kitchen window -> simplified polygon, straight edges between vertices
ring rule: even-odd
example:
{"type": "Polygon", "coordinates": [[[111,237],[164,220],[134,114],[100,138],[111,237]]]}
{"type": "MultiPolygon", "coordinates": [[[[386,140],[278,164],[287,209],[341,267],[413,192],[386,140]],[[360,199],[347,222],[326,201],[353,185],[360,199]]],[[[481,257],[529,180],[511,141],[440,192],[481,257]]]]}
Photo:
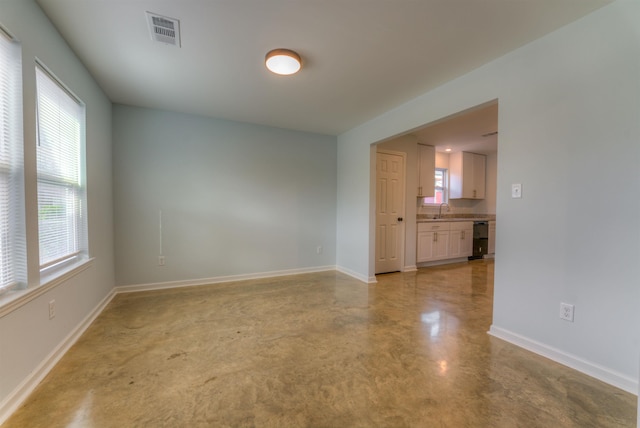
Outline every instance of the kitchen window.
{"type": "Polygon", "coordinates": [[[435,180],[434,197],[426,197],[423,201],[423,205],[437,205],[448,202],[448,170],[445,168],[435,168],[435,180]]]}
{"type": "Polygon", "coordinates": [[[24,208],[22,112],[21,46],[6,32],[0,27],[0,295],[7,291],[26,287],[26,265],[24,208]]]}
{"type": "Polygon", "coordinates": [[[40,269],[44,273],[49,274],[72,263],[86,259],[88,255],[85,170],[85,105],[55,78],[45,67],[38,63],[36,68],[38,145],[37,150],[38,212],[40,269]]]}

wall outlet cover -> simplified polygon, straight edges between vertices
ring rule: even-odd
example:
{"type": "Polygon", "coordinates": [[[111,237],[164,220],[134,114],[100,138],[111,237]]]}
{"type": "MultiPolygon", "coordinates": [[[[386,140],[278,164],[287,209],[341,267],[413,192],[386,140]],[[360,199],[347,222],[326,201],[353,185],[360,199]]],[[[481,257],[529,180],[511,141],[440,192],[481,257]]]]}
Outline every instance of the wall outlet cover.
{"type": "Polygon", "coordinates": [[[560,306],[560,318],[570,322],[574,322],[574,305],[565,303],[561,303],[560,306]]]}

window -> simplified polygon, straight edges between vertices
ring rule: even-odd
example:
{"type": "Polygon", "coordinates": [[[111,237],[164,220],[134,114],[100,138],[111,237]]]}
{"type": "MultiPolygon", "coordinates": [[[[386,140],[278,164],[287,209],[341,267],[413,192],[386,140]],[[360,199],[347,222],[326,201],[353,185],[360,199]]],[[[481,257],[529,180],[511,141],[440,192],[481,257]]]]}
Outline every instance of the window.
{"type": "Polygon", "coordinates": [[[26,285],[26,262],[24,217],[23,174],[22,103],[21,58],[20,45],[0,28],[0,293],[26,285]]]}
{"type": "Polygon", "coordinates": [[[435,168],[435,182],[434,197],[425,197],[423,203],[426,204],[433,204],[437,205],[448,202],[448,173],[447,169],[443,168],[435,168]]]}
{"type": "Polygon", "coordinates": [[[87,256],[87,246],[86,191],[84,177],[85,108],[83,103],[53,77],[42,65],[38,64],[36,68],[37,96],[37,116],[38,136],[37,159],[38,211],[40,271],[56,268],[69,262],[81,260],[87,256]]]}

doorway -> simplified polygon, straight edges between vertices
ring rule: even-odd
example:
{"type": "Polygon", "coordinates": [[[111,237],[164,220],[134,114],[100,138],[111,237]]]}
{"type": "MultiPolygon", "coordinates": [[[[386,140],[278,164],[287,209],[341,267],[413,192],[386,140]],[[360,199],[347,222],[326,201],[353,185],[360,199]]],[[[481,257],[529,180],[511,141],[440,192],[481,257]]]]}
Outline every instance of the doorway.
{"type": "MultiPolygon", "coordinates": [[[[436,153],[435,167],[449,172],[450,166],[449,161],[450,153],[462,151],[486,155],[486,191],[483,199],[456,199],[449,201],[449,210],[445,214],[449,217],[467,217],[474,220],[479,216],[484,220],[495,220],[497,188],[498,100],[493,100],[440,119],[382,141],[373,143],[371,153],[371,237],[370,255],[372,264],[372,273],[376,274],[385,272],[378,262],[381,248],[378,212],[376,166],[377,152],[386,151],[405,154],[405,203],[403,216],[404,244],[402,265],[393,269],[408,272],[417,270],[417,225],[419,221],[439,216],[440,204],[418,197],[419,175],[418,148],[420,144],[434,146],[436,153]]],[[[491,221],[490,225],[495,229],[495,221],[491,221]]],[[[448,186],[441,191],[448,193],[448,186]]]]}
{"type": "Polygon", "coordinates": [[[384,150],[377,150],[376,155],[376,222],[375,245],[375,274],[401,271],[404,263],[405,229],[404,224],[405,198],[405,173],[406,153],[384,150]]]}

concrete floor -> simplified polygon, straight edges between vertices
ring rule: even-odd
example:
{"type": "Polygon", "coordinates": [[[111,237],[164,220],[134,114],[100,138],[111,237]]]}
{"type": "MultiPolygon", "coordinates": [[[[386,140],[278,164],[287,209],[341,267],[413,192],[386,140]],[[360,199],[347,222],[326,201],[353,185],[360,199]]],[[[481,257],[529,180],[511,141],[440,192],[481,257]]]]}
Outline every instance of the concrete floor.
{"type": "Polygon", "coordinates": [[[483,427],[636,427],[636,397],[486,334],[491,322],[493,283],[493,261],[475,262],[423,269],[418,272],[381,275],[376,285],[366,285],[340,273],[332,272],[160,291],[120,294],[111,303],[5,426],[10,427],[114,427],[303,426],[348,427],[352,426],[483,427]]]}

